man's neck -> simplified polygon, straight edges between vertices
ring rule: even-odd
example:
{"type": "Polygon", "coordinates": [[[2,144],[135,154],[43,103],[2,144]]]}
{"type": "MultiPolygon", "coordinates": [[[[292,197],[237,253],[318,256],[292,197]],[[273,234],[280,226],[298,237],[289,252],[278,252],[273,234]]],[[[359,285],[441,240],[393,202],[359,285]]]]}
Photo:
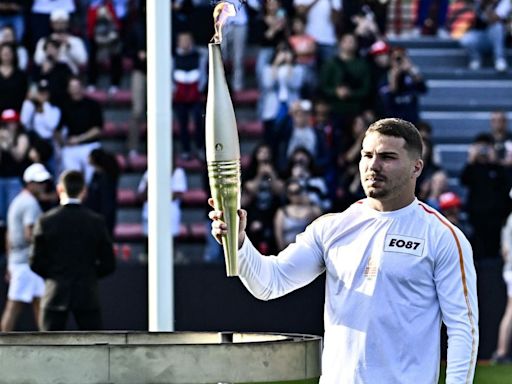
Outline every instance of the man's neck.
{"type": "Polygon", "coordinates": [[[29,194],[35,197],[36,197],[35,193],[28,187],[26,186],[23,190],[24,192],[29,194]]]}
{"type": "Polygon", "coordinates": [[[346,52],[341,52],[339,56],[342,61],[349,61],[354,59],[355,58],[355,54],[346,52]]]}
{"type": "Polygon", "coordinates": [[[369,197],[368,200],[369,206],[374,209],[381,212],[389,212],[398,210],[403,208],[411,204],[415,200],[415,196],[411,195],[406,198],[401,198],[386,200],[377,199],[369,197]]]}
{"type": "Polygon", "coordinates": [[[60,205],[77,204],[81,204],[81,199],[79,198],[73,198],[65,196],[61,196],[60,199],[60,205]]]}

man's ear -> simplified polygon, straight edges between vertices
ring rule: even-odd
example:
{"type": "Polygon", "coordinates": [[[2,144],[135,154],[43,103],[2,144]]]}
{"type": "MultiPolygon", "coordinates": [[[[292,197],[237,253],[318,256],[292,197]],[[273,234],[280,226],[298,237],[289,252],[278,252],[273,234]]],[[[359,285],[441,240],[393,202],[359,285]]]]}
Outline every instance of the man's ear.
{"type": "Polygon", "coordinates": [[[56,190],[58,195],[62,194],[64,191],[64,186],[60,183],[59,182],[56,186],[56,190]]]}
{"type": "Polygon", "coordinates": [[[79,198],[80,200],[84,200],[87,196],[87,193],[88,191],[86,187],[85,186],[81,192],[80,191],[79,198]]]}
{"type": "Polygon", "coordinates": [[[414,164],[413,173],[413,175],[417,178],[419,177],[423,169],[424,164],[422,159],[417,159],[414,164]]]}

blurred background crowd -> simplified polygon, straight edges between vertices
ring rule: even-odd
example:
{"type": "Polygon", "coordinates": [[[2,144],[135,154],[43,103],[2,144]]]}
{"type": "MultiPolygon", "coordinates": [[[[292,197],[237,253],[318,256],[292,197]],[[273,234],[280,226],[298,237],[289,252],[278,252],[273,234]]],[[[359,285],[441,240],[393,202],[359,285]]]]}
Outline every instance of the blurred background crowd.
{"type": "MultiPolygon", "coordinates": [[[[505,241],[510,225],[512,174],[512,134],[507,126],[512,110],[507,51],[512,41],[511,4],[510,0],[249,0],[235,4],[238,13],[226,21],[222,49],[240,131],[243,157],[242,204],[249,212],[248,234],[263,253],[274,254],[291,242],[313,220],[324,213],[341,211],[363,196],[358,171],[361,141],[369,124],[382,117],[399,117],[415,123],[425,140],[425,168],[417,186],[417,197],[437,209],[463,230],[473,244],[476,263],[504,259],[506,269],[512,269],[511,246],[505,241]]],[[[12,200],[23,188],[22,174],[31,163],[42,163],[52,176],[36,196],[43,211],[58,204],[54,183],[60,173],[73,168],[82,171],[89,189],[83,204],[104,215],[119,260],[144,263],[147,256],[147,181],[145,148],[146,100],[145,0],[0,0],[0,229],[7,232],[7,213],[12,200]]],[[[209,195],[204,152],[204,117],[208,59],[206,46],[213,35],[212,3],[205,0],[172,0],[172,78],[174,131],[172,189],[170,194],[172,235],[176,240],[175,263],[223,263],[222,249],[208,236],[205,200],[209,195]]]]}

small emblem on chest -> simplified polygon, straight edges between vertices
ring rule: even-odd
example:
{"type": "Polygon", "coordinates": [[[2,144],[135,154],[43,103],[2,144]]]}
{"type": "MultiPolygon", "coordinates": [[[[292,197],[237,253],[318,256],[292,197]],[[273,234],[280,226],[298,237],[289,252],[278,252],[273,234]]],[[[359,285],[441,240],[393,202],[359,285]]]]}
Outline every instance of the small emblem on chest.
{"type": "Polygon", "coordinates": [[[385,239],[384,252],[393,252],[404,253],[413,255],[418,256],[422,256],[423,252],[424,244],[424,239],[400,235],[388,234],[385,239]]]}
{"type": "Polygon", "coordinates": [[[371,256],[366,267],[365,268],[364,273],[364,277],[369,280],[374,279],[377,275],[378,268],[378,264],[371,256]]]}

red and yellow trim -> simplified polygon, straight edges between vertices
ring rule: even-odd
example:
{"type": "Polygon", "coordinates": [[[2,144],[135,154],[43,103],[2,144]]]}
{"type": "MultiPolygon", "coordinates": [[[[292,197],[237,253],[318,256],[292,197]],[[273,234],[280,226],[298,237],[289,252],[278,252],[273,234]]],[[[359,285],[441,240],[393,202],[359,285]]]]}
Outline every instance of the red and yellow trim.
{"type": "MultiPolygon", "coordinates": [[[[475,337],[476,329],[473,318],[473,312],[470,304],[467,283],[466,275],[464,267],[464,262],[462,248],[458,237],[454,229],[451,224],[450,224],[435,211],[432,210],[420,202],[419,204],[426,212],[435,216],[442,224],[448,228],[454,238],[457,247],[459,258],[459,262],[461,274],[461,278],[463,286],[463,291],[468,311],[468,315],[471,326],[472,341],[471,368],[476,362],[476,342],[475,337]]],[[[472,369],[469,369],[466,381],[468,383],[472,382],[471,381],[471,375],[472,369]]]]}

